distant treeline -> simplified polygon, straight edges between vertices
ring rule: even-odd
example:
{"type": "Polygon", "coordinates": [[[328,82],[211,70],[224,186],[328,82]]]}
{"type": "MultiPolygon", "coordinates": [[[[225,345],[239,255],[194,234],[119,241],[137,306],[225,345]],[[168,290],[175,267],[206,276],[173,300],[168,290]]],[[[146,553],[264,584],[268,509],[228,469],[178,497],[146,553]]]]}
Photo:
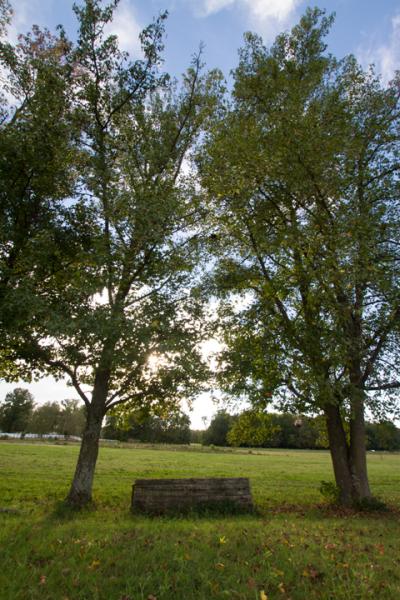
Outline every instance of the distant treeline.
{"type": "MultiPolygon", "coordinates": [[[[329,448],[324,419],[320,417],[295,416],[291,414],[263,413],[252,411],[245,411],[236,415],[232,415],[225,411],[219,411],[214,415],[207,430],[190,430],[190,418],[183,413],[178,413],[165,418],[153,416],[145,417],[139,413],[131,415],[123,420],[117,416],[109,416],[102,432],[102,437],[127,441],[135,441],[149,443],[184,444],[195,443],[211,446],[261,447],[315,449],[329,448]]],[[[391,451],[400,450],[400,430],[390,420],[376,423],[367,423],[367,449],[372,450],[386,450],[391,451]]]]}
{"type": "Polygon", "coordinates": [[[148,443],[185,444],[191,443],[190,418],[185,414],[181,412],[176,413],[163,418],[156,416],[152,416],[144,415],[139,412],[123,418],[115,415],[111,415],[107,417],[106,424],[102,431],[102,438],[115,439],[122,441],[136,441],[148,443]]]}
{"type": "MultiPolygon", "coordinates": [[[[208,428],[201,436],[201,442],[205,445],[251,447],[293,448],[304,449],[321,449],[329,447],[325,423],[324,419],[319,416],[315,417],[297,416],[290,414],[265,413],[253,411],[245,411],[237,415],[232,415],[225,411],[219,411],[212,419],[208,428]]],[[[366,422],[367,450],[382,450],[393,451],[400,450],[400,429],[391,421],[386,420],[379,422],[366,422]]],[[[197,439],[200,432],[195,432],[197,439]]]]}
{"type": "Polygon", "coordinates": [[[33,395],[28,390],[21,388],[16,388],[11,392],[7,393],[6,397],[0,404],[0,432],[13,433],[34,433],[40,435],[54,433],[66,436],[81,436],[85,423],[85,409],[78,400],[64,400],[60,403],[54,402],[49,402],[36,406],[33,395]]]}

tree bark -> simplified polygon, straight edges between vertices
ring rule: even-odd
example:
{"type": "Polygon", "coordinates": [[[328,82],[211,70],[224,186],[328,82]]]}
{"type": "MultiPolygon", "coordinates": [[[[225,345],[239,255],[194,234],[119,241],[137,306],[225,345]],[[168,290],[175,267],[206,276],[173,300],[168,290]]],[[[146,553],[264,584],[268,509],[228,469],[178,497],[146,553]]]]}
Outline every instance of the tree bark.
{"type": "Polygon", "coordinates": [[[332,461],[336,484],[339,490],[339,500],[341,504],[348,506],[353,505],[353,483],[349,460],[349,450],[340,412],[339,406],[332,403],[325,406],[324,410],[326,419],[329,443],[331,457],[332,461]]]}
{"type": "Polygon", "coordinates": [[[98,454],[99,441],[102,423],[102,416],[93,414],[91,408],[88,412],[87,419],[75,472],[69,493],[67,497],[67,502],[76,507],[81,507],[88,503],[92,500],[92,488],[95,468],[97,460],[98,454]]]}
{"type": "Polygon", "coordinates": [[[353,497],[355,501],[359,501],[365,498],[371,498],[371,493],[369,485],[367,470],[365,425],[364,416],[364,391],[353,387],[351,406],[352,412],[350,420],[350,445],[349,452],[350,464],[353,486],[353,497]]]}
{"type": "Polygon", "coordinates": [[[87,415],[85,429],[83,434],[81,446],[74,476],[69,493],[66,499],[67,503],[77,508],[80,508],[92,501],[92,490],[94,475],[98,454],[100,434],[101,433],[102,421],[106,411],[105,404],[108,392],[109,376],[109,372],[97,373],[93,390],[92,401],[87,409],[87,415]]]}

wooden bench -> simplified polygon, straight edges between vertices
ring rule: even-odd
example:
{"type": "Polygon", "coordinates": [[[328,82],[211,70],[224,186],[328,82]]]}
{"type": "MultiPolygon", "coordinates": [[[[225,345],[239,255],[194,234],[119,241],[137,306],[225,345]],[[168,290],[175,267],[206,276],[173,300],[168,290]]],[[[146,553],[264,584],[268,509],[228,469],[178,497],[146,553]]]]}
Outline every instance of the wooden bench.
{"type": "Polygon", "coordinates": [[[132,495],[132,510],[154,514],[162,514],[170,512],[185,511],[195,509],[219,509],[246,512],[253,510],[253,503],[248,478],[189,478],[187,479],[138,479],[133,486],[132,495]]]}

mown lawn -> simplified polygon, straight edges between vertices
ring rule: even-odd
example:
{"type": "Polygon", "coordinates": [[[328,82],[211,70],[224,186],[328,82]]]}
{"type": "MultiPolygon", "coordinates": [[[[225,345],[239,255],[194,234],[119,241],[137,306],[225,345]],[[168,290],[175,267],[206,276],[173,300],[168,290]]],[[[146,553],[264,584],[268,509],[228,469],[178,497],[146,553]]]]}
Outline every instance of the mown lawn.
{"type": "Polygon", "coordinates": [[[0,442],[0,509],[13,508],[19,512],[0,512],[0,600],[140,600],[273,599],[399,599],[400,592],[400,455],[375,453],[369,455],[369,471],[373,490],[393,508],[387,513],[336,513],[324,506],[318,490],[321,480],[333,480],[328,452],[287,451],[215,452],[163,449],[101,448],[95,485],[96,509],[72,515],[58,505],[67,492],[79,447],[0,442]],[[147,517],[131,514],[129,510],[131,486],[136,477],[186,477],[191,476],[249,476],[258,510],[257,515],[213,517],[147,517]]]}

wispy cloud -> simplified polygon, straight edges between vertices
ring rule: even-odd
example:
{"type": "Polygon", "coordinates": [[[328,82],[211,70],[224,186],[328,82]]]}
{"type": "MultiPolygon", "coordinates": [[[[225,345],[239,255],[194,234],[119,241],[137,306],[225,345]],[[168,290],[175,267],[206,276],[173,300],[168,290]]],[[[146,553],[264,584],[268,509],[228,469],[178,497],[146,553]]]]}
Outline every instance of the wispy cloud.
{"type": "Polygon", "coordinates": [[[196,17],[203,18],[211,16],[223,10],[235,10],[239,12],[243,21],[243,25],[263,35],[264,39],[269,40],[273,39],[278,32],[284,27],[290,26],[292,22],[297,7],[305,1],[303,0],[180,0],[181,2],[191,5],[196,17]]]}
{"type": "Polygon", "coordinates": [[[237,7],[246,11],[251,19],[260,19],[263,21],[272,19],[281,23],[287,20],[302,0],[203,0],[201,11],[202,16],[207,16],[229,7],[237,7]]]}
{"type": "Polygon", "coordinates": [[[7,37],[10,42],[14,44],[18,42],[18,37],[21,33],[25,33],[31,29],[32,24],[36,22],[36,16],[38,12],[38,7],[36,3],[28,0],[20,0],[17,3],[13,2],[13,12],[11,24],[7,29],[7,37]]]}
{"type": "Polygon", "coordinates": [[[373,63],[382,77],[383,82],[386,83],[392,79],[396,70],[400,69],[400,12],[391,19],[391,30],[386,43],[382,44],[378,44],[373,40],[368,45],[364,44],[359,47],[357,51],[357,55],[361,63],[365,66],[373,63]]]}
{"type": "Polygon", "coordinates": [[[117,36],[119,41],[119,45],[121,49],[130,53],[134,57],[140,54],[141,47],[139,37],[139,35],[142,29],[137,19],[132,6],[129,1],[123,1],[118,7],[114,15],[112,23],[107,27],[106,32],[117,36]]]}

